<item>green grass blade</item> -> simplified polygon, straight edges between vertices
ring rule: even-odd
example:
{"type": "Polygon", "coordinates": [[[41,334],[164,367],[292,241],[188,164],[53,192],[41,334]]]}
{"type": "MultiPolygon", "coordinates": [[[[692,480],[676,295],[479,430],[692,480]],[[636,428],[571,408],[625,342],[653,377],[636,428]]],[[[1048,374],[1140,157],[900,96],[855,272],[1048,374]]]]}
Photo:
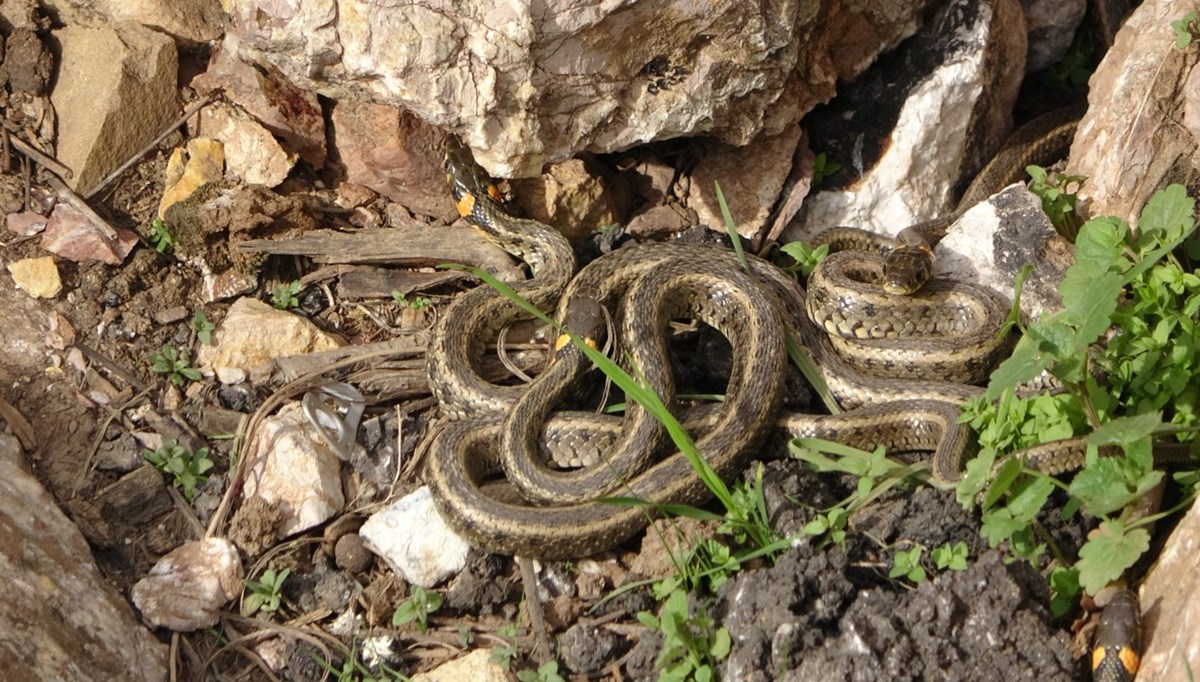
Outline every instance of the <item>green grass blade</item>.
{"type": "Polygon", "coordinates": [[[749,265],[742,247],[740,234],[737,232],[735,224],[722,191],[718,182],[714,181],[715,193],[725,224],[727,231],[730,236],[733,248],[742,267],[747,272],[749,272],[749,265]]]}
{"type": "Polygon", "coordinates": [[[601,352],[591,347],[575,334],[563,328],[554,320],[531,304],[506,284],[481,269],[457,264],[446,264],[443,268],[467,270],[507,298],[523,310],[568,335],[573,343],[608,377],[624,391],[627,397],[640,404],[662,423],[676,446],[687,459],[704,484],[728,511],[734,509],[734,501],[728,488],[704,458],[700,456],[691,437],[654,392],[646,388],[601,352]]]}

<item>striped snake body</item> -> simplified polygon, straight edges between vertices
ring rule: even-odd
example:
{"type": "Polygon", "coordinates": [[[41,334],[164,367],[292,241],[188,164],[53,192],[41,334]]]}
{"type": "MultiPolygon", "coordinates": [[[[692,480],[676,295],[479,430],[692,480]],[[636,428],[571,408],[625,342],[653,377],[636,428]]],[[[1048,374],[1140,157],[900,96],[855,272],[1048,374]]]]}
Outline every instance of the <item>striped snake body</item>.
{"type": "MultiPolygon", "coordinates": [[[[680,244],[645,244],[617,250],[590,263],[571,279],[574,262],[568,243],[549,226],[508,216],[491,198],[468,151],[450,141],[446,168],[461,213],[484,234],[530,263],[533,277],[514,288],[541,308],[549,308],[561,292],[557,319],[566,320],[578,309],[619,304],[618,345],[630,356],[629,364],[698,437],[697,449],[721,477],[733,476],[768,438],[822,437],[865,449],[883,446],[892,451],[934,451],[930,464],[936,478],[957,481],[969,440],[966,428],[958,424],[958,403],[981,392],[962,382],[979,380],[1004,348],[995,338],[1007,309],[996,295],[962,284],[940,283],[910,302],[914,311],[889,313],[891,321],[862,323],[884,317],[882,305],[871,305],[877,315],[841,314],[819,273],[808,294],[788,275],[761,259],[748,257],[748,274],[728,249],[680,244]],[[666,354],[666,324],[680,316],[706,322],[728,337],[737,359],[722,406],[677,412],[666,354]],[[807,348],[831,389],[852,412],[829,416],[778,413],[785,363],[785,331],[807,348]],[[834,310],[815,325],[804,309],[834,310]],[[935,380],[913,367],[913,358],[923,359],[935,380]],[[915,330],[934,336],[915,341],[899,337],[915,330]],[[834,341],[821,327],[852,339],[834,341]],[[948,300],[948,309],[929,305],[948,300]]],[[[553,411],[591,364],[569,346],[556,352],[556,360],[527,387],[495,386],[478,376],[484,342],[522,313],[491,288],[479,287],[456,298],[437,321],[428,355],[429,382],[450,422],[432,439],[426,477],[442,515],[477,546],[495,552],[567,559],[599,552],[633,535],[646,524],[644,510],[597,503],[594,498],[618,493],[655,503],[698,504],[710,495],[681,453],[655,459],[667,441],[664,426],[640,406],[631,403],[623,417],[553,411]],[[595,450],[596,464],[565,472],[548,466],[543,452],[548,446],[595,450]],[[499,471],[519,492],[487,485],[499,471]]],[[[861,262],[838,253],[849,269],[825,268],[833,279],[864,279],[861,262]]]]}

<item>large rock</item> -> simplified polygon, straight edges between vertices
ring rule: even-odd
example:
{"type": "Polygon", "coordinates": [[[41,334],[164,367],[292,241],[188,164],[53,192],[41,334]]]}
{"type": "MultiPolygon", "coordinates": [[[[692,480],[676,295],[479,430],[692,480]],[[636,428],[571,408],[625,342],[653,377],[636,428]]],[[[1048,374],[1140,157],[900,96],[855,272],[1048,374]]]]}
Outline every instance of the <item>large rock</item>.
{"type": "Polygon", "coordinates": [[[1139,591],[1142,612],[1144,649],[1139,679],[1150,680],[1184,680],[1192,678],[1188,671],[1200,671],[1200,603],[1194,597],[1200,589],[1200,508],[1193,506],[1170,535],[1157,562],[1139,591]]]}
{"type": "Polygon", "coordinates": [[[65,24],[85,24],[96,22],[130,21],[162,31],[185,43],[202,43],[219,38],[223,31],[223,18],[220,0],[46,0],[42,3],[65,24]]]}
{"type": "Polygon", "coordinates": [[[87,194],[107,175],[143,148],[178,116],[177,77],[178,63],[175,45],[168,36],[133,23],[118,23],[99,28],[69,26],[53,33],[61,45],[62,58],[51,100],[59,118],[58,160],[74,172],[69,185],[81,194],[87,194]]]}
{"type": "Polygon", "coordinates": [[[779,0],[751,3],[722,0],[700,3],[683,0],[633,0],[617,3],[581,3],[570,0],[548,0],[538,3],[491,0],[435,0],[419,3],[357,3],[353,12],[325,0],[228,0],[230,45],[270,60],[292,80],[339,100],[368,99],[404,107],[424,120],[462,135],[491,173],[505,177],[534,175],[546,161],[562,160],[580,150],[614,151],[652,140],[707,133],[739,146],[762,134],[777,135],[818,103],[832,97],[837,81],[853,79],[879,54],[912,33],[930,2],[779,0]]]}
{"type": "Polygon", "coordinates": [[[915,36],[847,89],[828,107],[805,120],[814,152],[824,153],[842,168],[825,183],[833,186],[806,199],[801,222],[785,231],[784,240],[807,239],[827,228],[841,225],[861,227],[892,236],[908,225],[945,214],[954,208],[954,197],[961,178],[972,175],[981,168],[1010,130],[1012,105],[1023,76],[1026,40],[1022,10],[1017,0],[955,0],[949,3],[915,36]]]}
{"type": "Polygon", "coordinates": [[[442,169],[443,133],[398,107],[367,103],[341,102],[332,110],[331,119],[339,159],[345,168],[347,181],[372,189],[414,213],[449,222],[458,217],[442,169]]]}
{"type": "Polygon", "coordinates": [[[1154,192],[1172,182],[1186,182],[1195,173],[1200,125],[1200,73],[1194,68],[1200,55],[1194,45],[1184,50],[1176,49],[1171,22],[1200,10],[1199,0],[1147,0],[1132,13],[1089,82],[1089,110],[1081,121],[1070,154],[1067,172],[1088,177],[1079,195],[1086,216],[1115,215],[1134,224],[1143,206],[1154,192]]]}
{"type": "Polygon", "coordinates": [[[130,606],[114,592],[99,571],[81,533],[56,506],[52,498],[20,464],[19,449],[13,436],[0,436],[0,571],[6,585],[0,594],[0,667],[6,680],[54,680],[63,682],[101,680],[166,680],[166,648],[139,624],[130,606]]]}

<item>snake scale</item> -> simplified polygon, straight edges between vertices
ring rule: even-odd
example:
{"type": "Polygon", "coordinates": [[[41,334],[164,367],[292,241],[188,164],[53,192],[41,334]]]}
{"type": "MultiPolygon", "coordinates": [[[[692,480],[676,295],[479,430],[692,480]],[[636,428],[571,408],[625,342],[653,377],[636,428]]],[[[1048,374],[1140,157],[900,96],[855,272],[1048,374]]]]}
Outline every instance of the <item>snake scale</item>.
{"type": "MultiPolygon", "coordinates": [[[[671,319],[690,318],[709,324],[729,338],[737,359],[720,407],[696,408],[679,413],[702,455],[723,479],[732,476],[770,439],[821,437],[866,449],[884,446],[890,451],[930,451],[934,477],[956,481],[970,440],[956,404],[981,391],[963,382],[978,381],[1005,346],[994,338],[1007,310],[994,294],[957,283],[936,283],[883,325],[857,314],[812,319],[806,309],[821,308],[857,279],[878,275],[881,259],[847,251],[815,274],[816,296],[767,261],[749,256],[746,270],[729,249],[679,244],[642,244],[619,249],[588,264],[577,274],[570,246],[558,232],[538,222],[510,217],[495,201],[489,181],[464,147],[450,139],[446,157],[447,174],[460,213],[486,237],[528,263],[532,276],[512,288],[543,310],[558,304],[558,320],[591,319],[578,311],[618,306],[618,343],[641,378],[675,411],[674,387],[666,359],[666,328],[671,319]],[[808,350],[836,397],[851,411],[833,416],[779,412],[786,357],[785,331],[808,350]],[[919,342],[896,337],[914,331],[925,334],[919,342]],[[913,361],[932,360],[924,370],[912,370],[913,361]],[[920,378],[926,370],[951,381],[920,378]]],[[[631,495],[655,504],[700,504],[711,495],[681,453],[659,456],[668,444],[665,427],[634,402],[622,417],[554,410],[591,365],[570,343],[555,353],[555,361],[527,387],[497,386],[482,379],[478,366],[487,342],[524,313],[490,287],[477,287],[452,301],[436,322],[427,356],[430,385],[449,421],[431,440],[426,476],[440,512],[454,528],[484,550],[552,559],[581,557],[608,549],[646,526],[645,510],[595,502],[604,495],[631,495]],[[598,463],[565,472],[546,463],[546,447],[590,448],[604,454],[598,463]],[[512,485],[493,484],[499,473],[512,485]]],[[[963,202],[1003,187],[1013,166],[1022,168],[1038,154],[1060,154],[1073,129],[1056,120],[1029,134],[1034,142],[1010,144],[979,175],[963,202]]],[[[918,226],[900,241],[926,250],[960,211],[949,217],[918,226]]],[[[848,230],[836,237],[844,242],[862,238],[848,230]]]]}

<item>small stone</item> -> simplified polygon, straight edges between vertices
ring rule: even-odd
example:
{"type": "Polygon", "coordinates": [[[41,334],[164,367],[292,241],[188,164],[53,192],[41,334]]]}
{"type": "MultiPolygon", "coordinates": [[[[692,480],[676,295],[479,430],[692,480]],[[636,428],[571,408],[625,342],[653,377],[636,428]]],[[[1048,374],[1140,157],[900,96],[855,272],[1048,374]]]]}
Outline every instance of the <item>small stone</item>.
{"type": "Polygon", "coordinates": [[[412,678],[412,682],[507,682],[510,678],[508,673],[499,663],[492,660],[492,652],[488,649],[477,649],[467,654],[448,662],[428,672],[415,674],[412,678]]]}
{"type": "Polygon", "coordinates": [[[628,642],[607,628],[588,623],[575,623],[559,639],[559,651],[563,664],[576,674],[585,674],[602,671],[607,665],[628,648],[628,642]]]}
{"type": "Polygon", "coordinates": [[[219,621],[221,607],[241,594],[243,586],[241,562],[236,549],[230,542],[221,538],[210,538],[181,546],[160,559],[146,577],[136,583],[132,590],[132,600],[145,618],[156,627],[166,627],[177,632],[189,632],[214,625],[219,621]]]}
{"type": "Polygon", "coordinates": [[[224,177],[225,155],[224,148],[220,141],[205,137],[191,139],[184,148],[176,148],[168,160],[166,172],[166,186],[159,204],[158,215],[161,219],[171,206],[188,198],[198,189],[205,184],[220,182],[224,177]]]}
{"type": "Polygon", "coordinates": [[[800,127],[793,127],[781,135],[757,140],[746,146],[737,147],[722,145],[712,153],[706,155],[693,174],[693,187],[688,204],[697,214],[700,223],[722,234],[726,232],[725,222],[716,195],[716,184],[719,183],[738,233],[747,238],[761,238],[766,231],[771,210],[780,194],[790,171],[801,134],[800,127]]]}
{"type": "Polygon", "coordinates": [[[226,385],[236,385],[246,381],[248,377],[246,370],[235,367],[218,367],[215,371],[215,375],[220,383],[226,385]]]}
{"type": "Polygon", "coordinates": [[[62,291],[62,282],[54,258],[50,256],[24,259],[8,263],[7,267],[16,286],[36,298],[54,298],[62,291]]]}
{"type": "Polygon", "coordinates": [[[308,353],[336,348],[342,345],[336,338],[322,331],[310,321],[297,315],[276,309],[254,298],[245,297],[236,301],[213,335],[214,344],[202,346],[197,355],[197,366],[210,371],[219,372],[223,369],[242,369],[253,375],[256,370],[267,371],[274,358],[308,353]]]}
{"type": "Polygon", "coordinates": [[[137,234],[122,228],[114,228],[118,238],[112,242],[90,218],[68,204],[58,204],[52,211],[39,243],[42,249],[78,263],[93,260],[115,265],[121,264],[138,242],[137,234]]]}
{"type": "Polygon", "coordinates": [[[47,217],[31,211],[23,211],[21,212],[10,213],[6,215],[6,225],[9,230],[15,234],[21,236],[30,236],[38,234],[45,230],[47,222],[47,217]]]}
{"type": "Polygon", "coordinates": [[[339,538],[335,544],[334,550],[335,562],[338,567],[355,574],[363,573],[370,568],[373,556],[366,547],[363,539],[358,533],[349,533],[339,538]]]}
{"type": "Polygon", "coordinates": [[[571,159],[551,166],[548,172],[537,178],[514,181],[515,192],[518,201],[531,218],[553,226],[572,240],[585,237],[593,232],[617,223],[616,211],[600,177],[590,173],[584,162],[578,159],[571,159]]]}
{"type": "MultiPolygon", "coordinates": [[[[283,149],[292,154],[297,154],[314,169],[320,169],[326,161],[326,133],[325,120],[315,91],[298,88],[268,63],[258,62],[252,64],[239,60],[232,49],[217,48],[213,53],[206,71],[193,79],[191,85],[200,94],[209,94],[220,89],[222,97],[250,115],[283,144],[283,149]]],[[[229,156],[231,168],[238,166],[231,151],[229,156]]],[[[230,139],[217,134],[215,136],[229,143],[230,139]]],[[[201,112],[202,120],[209,107],[201,112]]]]}
{"type": "Polygon", "coordinates": [[[161,325],[171,324],[185,319],[188,315],[188,309],[184,306],[180,305],[165,309],[153,311],[152,316],[155,322],[161,325]]]}
{"type": "Polygon", "coordinates": [[[368,548],[383,558],[410,583],[431,588],[457,573],[465,566],[470,547],[466,540],[449,528],[436,510],[429,487],[423,486],[368,518],[359,531],[368,548]]]}
{"type": "Polygon", "coordinates": [[[260,124],[226,105],[218,104],[203,108],[200,113],[201,127],[209,137],[222,143],[226,170],[231,179],[271,187],[278,185],[287,177],[293,166],[293,161],[272,134],[260,124]]]}
{"type": "Polygon", "coordinates": [[[283,519],[277,530],[281,539],[319,525],[341,511],[344,501],[340,475],[340,460],[320,437],[306,417],[300,404],[296,402],[287,405],[275,415],[264,420],[260,427],[257,450],[249,454],[250,466],[244,485],[245,499],[260,498],[283,512],[283,519]]]}
{"type": "Polygon", "coordinates": [[[414,213],[449,222],[457,215],[450,195],[446,190],[441,155],[443,133],[402,108],[345,99],[339,101],[332,111],[331,118],[348,181],[369,188],[414,213]]]}

